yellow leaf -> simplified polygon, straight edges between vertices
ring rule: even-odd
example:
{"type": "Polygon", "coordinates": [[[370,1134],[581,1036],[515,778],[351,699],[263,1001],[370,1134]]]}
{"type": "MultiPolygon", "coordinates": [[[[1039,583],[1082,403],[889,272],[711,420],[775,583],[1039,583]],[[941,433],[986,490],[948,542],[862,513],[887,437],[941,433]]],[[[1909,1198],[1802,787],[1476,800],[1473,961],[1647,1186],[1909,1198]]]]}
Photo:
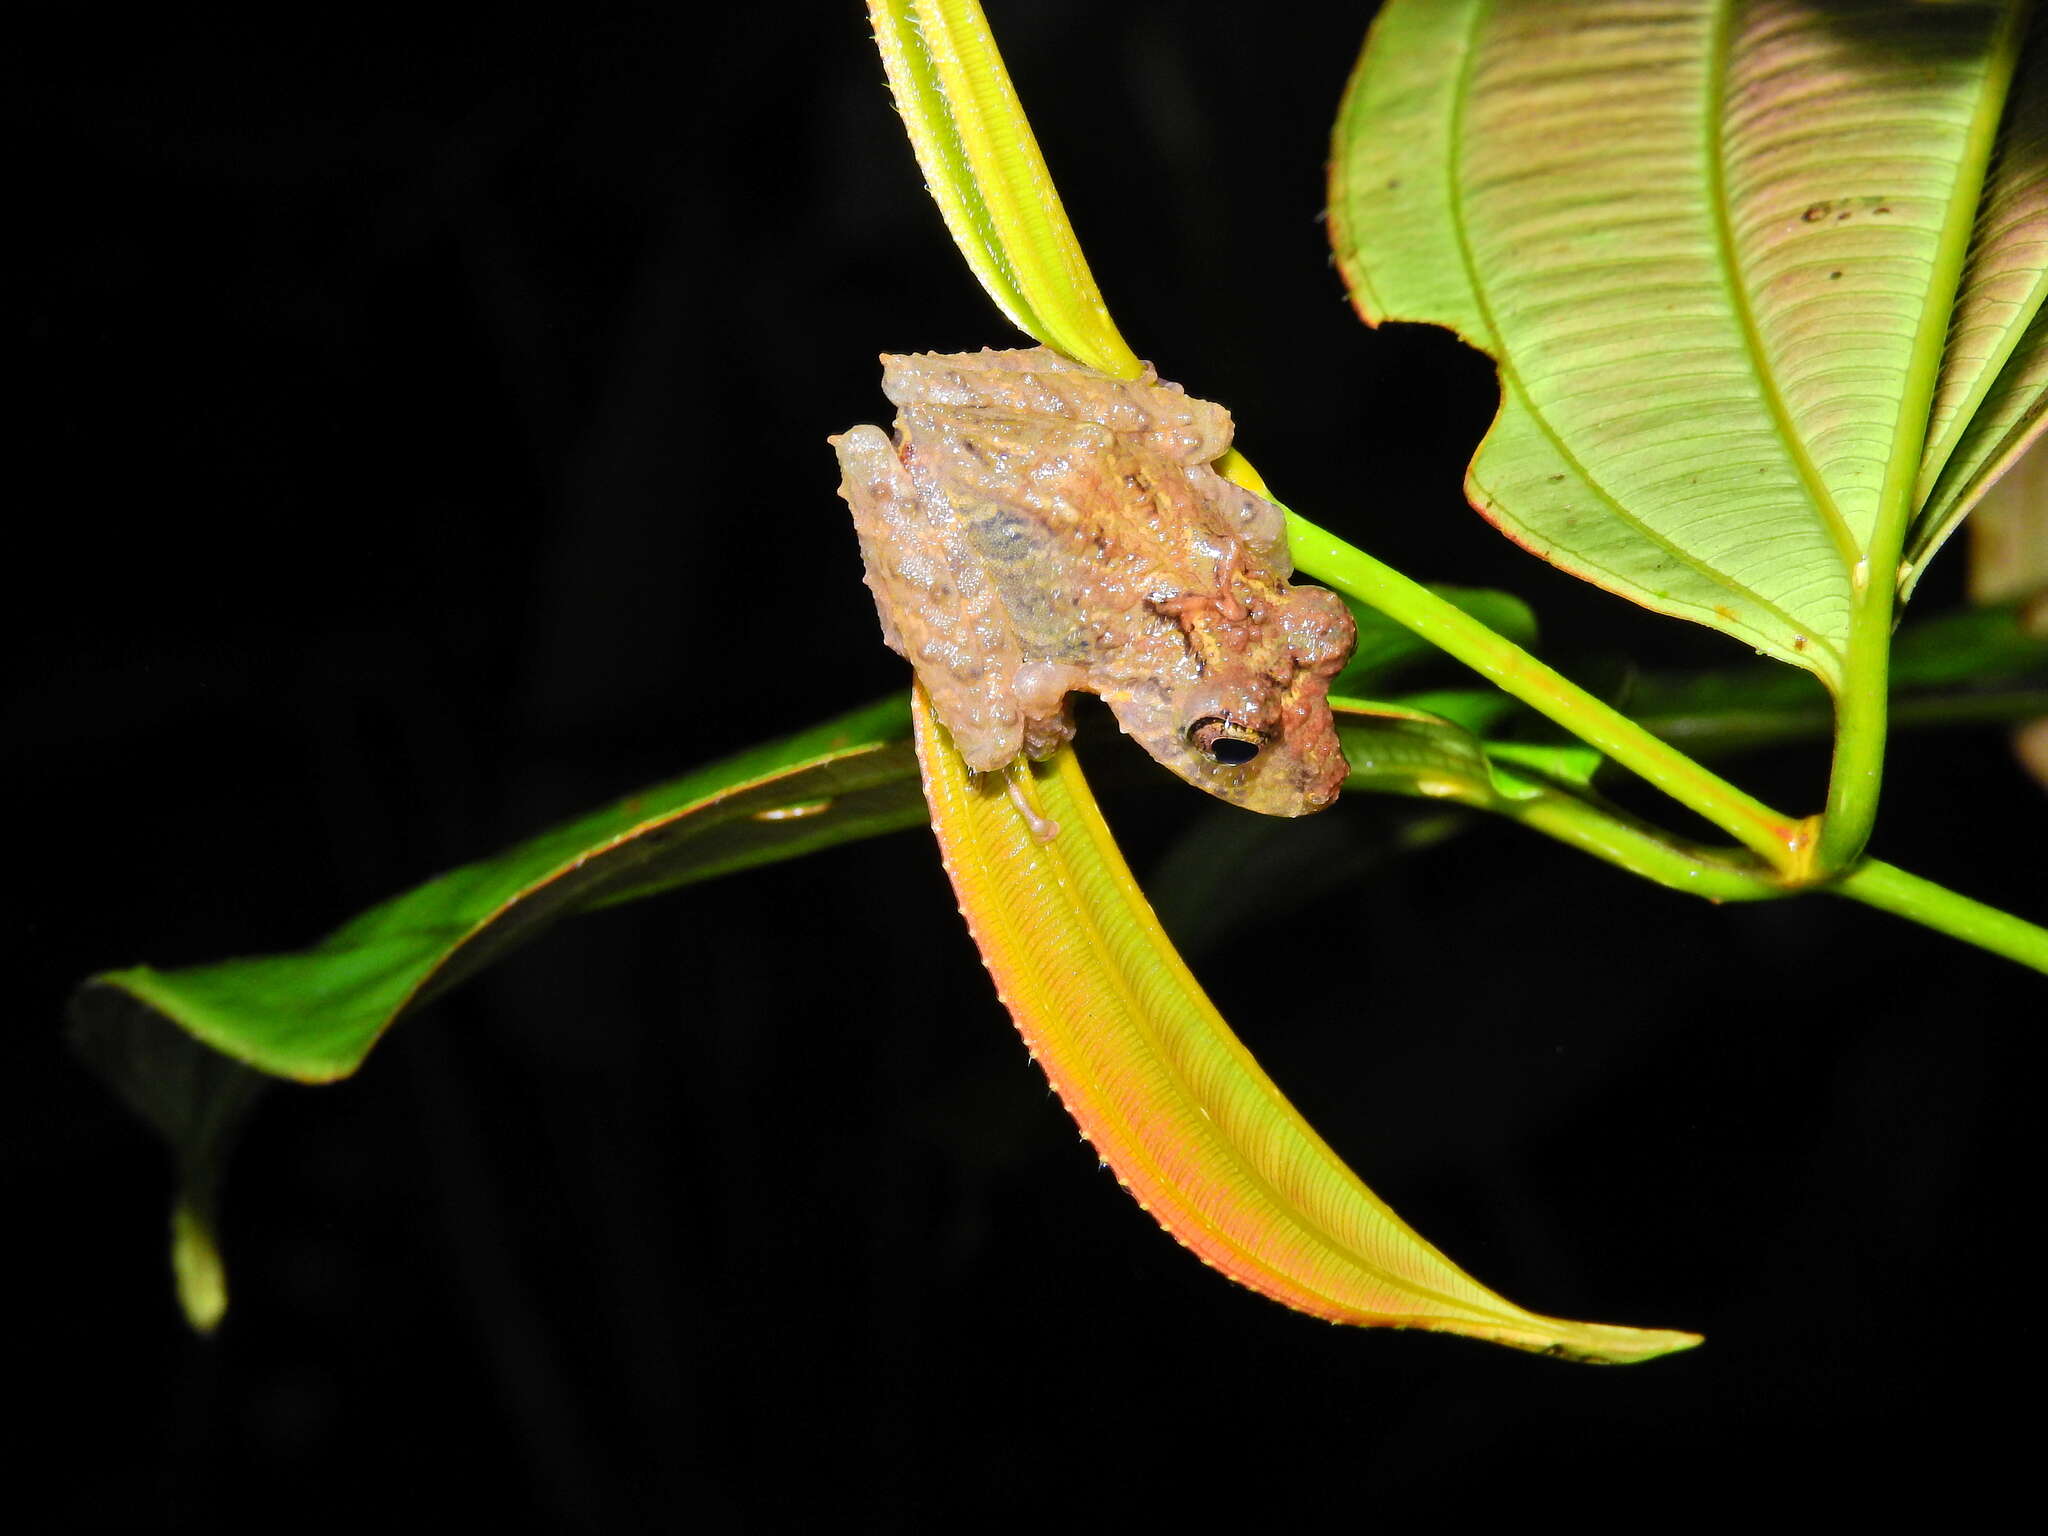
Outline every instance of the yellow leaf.
{"type": "Polygon", "coordinates": [[[977,945],[1030,1051],[1098,1154],[1130,1193],[1171,1235],[1225,1275],[1284,1304],[1335,1322],[1441,1330],[1584,1361],[1631,1362],[1691,1347],[1699,1335],[1564,1321],[1525,1312],[1475,1282],[1411,1229],[1360,1181],[1291,1106],[1217,1013],[1164,934],[1108,833],[1070,748],[1044,764],[977,776],[960,759],[919,689],[913,706],[919,760],[944,862],[977,945]],[[1027,800],[1060,830],[1044,842],[1013,799],[1027,800]]]}

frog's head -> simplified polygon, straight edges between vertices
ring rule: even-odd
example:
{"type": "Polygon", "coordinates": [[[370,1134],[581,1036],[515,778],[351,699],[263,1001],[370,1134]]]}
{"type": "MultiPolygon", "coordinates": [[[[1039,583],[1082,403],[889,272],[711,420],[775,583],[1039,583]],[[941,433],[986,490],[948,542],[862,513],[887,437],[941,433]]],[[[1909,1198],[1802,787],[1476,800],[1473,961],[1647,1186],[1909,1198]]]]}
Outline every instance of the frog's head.
{"type": "Polygon", "coordinates": [[[1328,675],[1302,666],[1282,684],[1262,675],[1223,682],[1204,680],[1176,689],[1159,682],[1135,680],[1127,687],[1107,690],[1102,694],[1126,732],[1169,770],[1212,795],[1259,813],[1291,817],[1319,811],[1334,801],[1348,771],[1326,700],[1328,675]]]}

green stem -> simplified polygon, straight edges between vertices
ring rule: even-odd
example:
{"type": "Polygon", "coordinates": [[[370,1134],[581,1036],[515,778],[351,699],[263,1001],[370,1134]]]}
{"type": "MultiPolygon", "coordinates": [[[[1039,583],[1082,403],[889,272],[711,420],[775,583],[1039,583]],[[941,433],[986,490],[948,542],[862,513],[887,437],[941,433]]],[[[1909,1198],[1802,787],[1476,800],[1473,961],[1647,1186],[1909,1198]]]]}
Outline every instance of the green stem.
{"type": "Polygon", "coordinates": [[[1504,792],[1491,807],[1495,812],[1565,844],[1667,888],[1715,902],[1765,900],[1794,893],[1767,868],[1732,850],[1706,850],[1664,835],[1600,805],[1518,773],[1494,761],[1493,777],[1504,792]]]}
{"type": "Polygon", "coordinates": [[[1816,873],[1824,877],[1848,870],[1862,855],[1875,820],[1885,751],[1889,657],[1902,548],[1917,503],[1916,484],[1926,444],[1926,430],[1949,337],[1949,322],[1967,258],[1987,168],[2017,61],[2029,6],[2007,5],[1987,61],[1985,85],[1978,95],[1956,182],[1951,189],[1941,237],[1927,280],[1928,299],[1917,330],[1879,502],[1879,514],[1862,557],[1853,565],[1853,596],[1843,680],[1837,702],[1835,749],[1826,804],[1814,854],[1816,873]]]}
{"type": "MultiPolygon", "coordinates": [[[[1747,867],[1727,853],[1700,848],[1666,836],[1573,793],[1523,775],[1495,760],[1491,771],[1504,792],[1490,807],[1497,813],[1665,887],[1716,902],[1767,899],[1799,893],[1761,866],[1747,867]]],[[[1866,860],[1826,889],[1906,919],[2048,974],[2048,929],[1878,860],[1866,860]]]]}
{"type": "Polygon", "coordinates": [[[1954,892],[1881,861],[1868,860],[1830,887],[1835,893],[1894,914],[2005,957],[2043,973],[2048,973],[2048,929],[1954,892]]]}
{"type": "Polygon", "coordinates": [[[1873,565],[1867,561],[1858,567],[1858,579],[1864,582],[1852,613],[1841,693],[1837,694],[1834,747],[1827,797],[1815,855],[1818,870],[1829,873],[1849,868],[1862,853],[1874,824],[1881,784],[1887,734],[1890,641],[1895,584],[1890,574],[1896,558],[1881,568],[1885,575],[1869,578],[1873,565]]]}
{"type": "Polygon", "coordinates": [[[1289,544],[1298,567],[1380,611],[1460,661],[1722,829],[1796,883],[1808,879],[1808,824],[1788,819],[1711,772],[1436,594],[1292,512],[1288,514],[1289,544]]]}

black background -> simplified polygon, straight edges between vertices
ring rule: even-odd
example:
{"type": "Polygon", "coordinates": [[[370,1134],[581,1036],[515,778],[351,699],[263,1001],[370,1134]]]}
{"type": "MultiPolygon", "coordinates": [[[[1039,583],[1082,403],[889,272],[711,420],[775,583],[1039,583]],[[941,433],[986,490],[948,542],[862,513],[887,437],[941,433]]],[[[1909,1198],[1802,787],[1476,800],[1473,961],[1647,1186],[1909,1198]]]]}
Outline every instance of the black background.
{"type": "MultiPolygon", "coordinates": [[[[19,52],[15,104],[28,408],[13,532],[7,785],[19,843],[12,962],[28,979],[1,1094],[15,1382],[38,1422],[12,1449],[36,1529],[326,1528],[448,1509],[504,1530],[973,1528],[982,1521],[1217,1520],[1243,1502],[1273,1529],[1322,1510],[1365,1522],[1398,1507],[1692,1510],[1711,1500],[2014,1491],[2039,1426],[1995,1391],[2039,1374],[2036,1117],[2044,991],[2014,967],[1847,902],[1714,910],[1507,828],[1480,824],[1421,857],[1392,852],[1414,809],[1365,798],[1301,826],[1247,821],[1181,790],[1096,721],[1087,752],[1128,851],[1227,1015],[1302,1108],[1382,1195],[1479,1277],[1539,1311],[1704,1330],[1705,1349],[1632,1370],[1586,1370],[1452,1340],[1330,1329],[1232,1287],[1173,1247],[1096,1168],[995,1005],[923,834],[858,845],[572,924],[398,1031],[349,1085],[272,1093],[243,1145],[225,1212],[235,1308],[211,1344],[183,1333],[164,1270],[161,1150],[59,1048],[61,999],[90,970],[296,947],[371,901],[621,792],[901,687],[876,631],[824,436],[884,416],[874,354],[1016,344],[945,240],[894,118],[852,1],[689,15],[675,5],[101,18],[50,10],[19,52]]],[[[1015,75],[1113,311],[1141,355],[1236,413],[1245,448],[1293,505],[1422,578],[1511,586],[1538,606],[1548,652],[1605,687],[1638,662],[1719,665],[1747,653],[1549,572],[1462,508],[1458,472],[1492,409],[1489,369],[1437,332],[1358,326],[1329,267],[1319,219],[1326,134],[1366,9],[1068,0],[991,7],[1015,75]]],[[[1900,742],[1878,852],[2040,918],[2044,809],[1994,731],[1900,742]]],[[[1825,763],[1810,750],[1744,761],[1737,776],[1790,810],[1812,810],[1825,763]]],[[[1922,589],[1926,609],[1957,601],[1952,568],[1922,589]]]]}

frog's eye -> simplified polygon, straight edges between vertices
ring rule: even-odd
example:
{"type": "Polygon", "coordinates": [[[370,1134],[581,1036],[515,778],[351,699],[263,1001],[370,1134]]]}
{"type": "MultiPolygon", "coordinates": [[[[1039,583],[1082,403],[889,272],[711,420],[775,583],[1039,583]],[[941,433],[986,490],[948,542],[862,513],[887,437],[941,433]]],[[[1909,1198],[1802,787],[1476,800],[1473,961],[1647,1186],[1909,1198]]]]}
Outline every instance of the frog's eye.
{"type": "Polygon", "coordinates": [[[1195,750],[1213,762],[1225,766],[1241,766],[1254,760],[1262,749],[1263,739],[1259,733],[1222,717],[1210,716],[1196,721],[1187,731],[1188,739],[1195,750]]]}

